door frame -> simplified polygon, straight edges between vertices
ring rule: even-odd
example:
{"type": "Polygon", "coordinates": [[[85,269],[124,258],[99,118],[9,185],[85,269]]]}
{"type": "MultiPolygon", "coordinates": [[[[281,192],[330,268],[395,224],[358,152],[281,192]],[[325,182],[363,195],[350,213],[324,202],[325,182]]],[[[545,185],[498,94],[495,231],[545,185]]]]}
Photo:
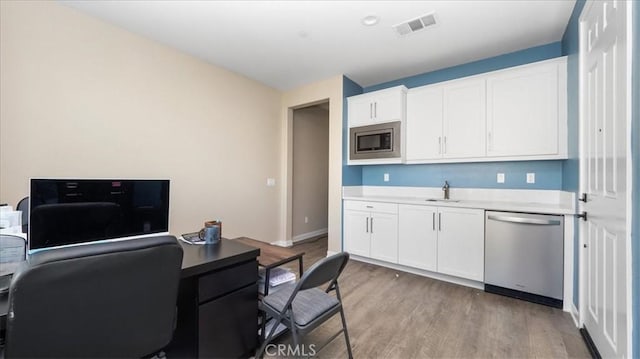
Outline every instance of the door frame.
{"type": "MultiPolygon", "coordinates": [[[[634,2],[625,2],[628,7],[626,14],[626,30],[627,34],[626,43],[627,49],[625,63],[627,74],[625,83],[626,91],[626,116],[625,121],[627,126],[625,135],[627,139],[626,151],[626,179],[627,183],[626,200],[626,233],[625,244],[626,261],[625,265],[626,277],[625,283],[626,287],[627,337],[627,347],[626,352],[629,358],[633,353],[633,316],[632,259],[632,244],[631,240],[632,214],[632,183],[632,113],[632,81],[633,29],[632,18],[634,2]]],[[[584,65],[584,51],[582,38],[584,17],[590,7],[594,5],[595,1],[587,0],[578,19],[579,29],[579,68],[578,72],[579,90],[579,142],[579,193],[585,193],[584,180],[586,173],[586,160],[583,155],[585,148],[583,138],[586,130],[585,121],[586,95],[584,89],[584,80],[582,76],[584,65]]],[[[579,327],[584,328],[585,318],[587,314],[585,305],[586,295],[586,254],[584,250],[585,236],[582,226],[578,225],[577,232],[579,243],[577,250],[579,250],[579,309],[579,327]]]]}

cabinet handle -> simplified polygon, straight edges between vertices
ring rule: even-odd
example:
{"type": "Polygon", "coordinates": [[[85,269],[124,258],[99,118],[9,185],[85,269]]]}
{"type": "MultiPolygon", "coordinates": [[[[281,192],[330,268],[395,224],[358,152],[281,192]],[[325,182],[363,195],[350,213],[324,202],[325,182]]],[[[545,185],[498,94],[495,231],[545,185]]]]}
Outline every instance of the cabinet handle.
{"type": "Polygon", "coordinates": [[[438,154],[441,154],[442,152],[442,145],[441,136],[439,136],[438,139],[438,154]]]}
{"type": "Polygon", "coordinates": [[[370,119],[373,119],[374,115],[373,117],[373,103],[370,103],[370,119]]]}
{"type": "Polygon", "coordinates": [[[440,231],[442,230],[441,221],[441,213],[438,213],[438,230],[440,231]]]}
{"type": "Polygon", "coordinates": [[[444,148],[443,153],[446,154],[447,152],[447,136],[444,136],[444,148]]]}
{"type": "Polygon", "coordinates": [[[374,118],[378,119],[377,118],[377,102],[374,102],[374,118]]]}
{"type": "Polygon", "coordinates": [[[370,232],[369,231],[369,217],[367,217],[366,220],[366,233],[370,232]]]}
{"type": "Polygon", "coordinates": [[[371,233],[374,233],[373,226],[373,217],[370,217],[371,224],[370,225],[371,229],[371,233]]]}
{"type": "Polygon", "coordinates": [[[432,228],[434,232],[436,230],[435,225],[435,212],[433,212],[432,215],[432,228]]]}

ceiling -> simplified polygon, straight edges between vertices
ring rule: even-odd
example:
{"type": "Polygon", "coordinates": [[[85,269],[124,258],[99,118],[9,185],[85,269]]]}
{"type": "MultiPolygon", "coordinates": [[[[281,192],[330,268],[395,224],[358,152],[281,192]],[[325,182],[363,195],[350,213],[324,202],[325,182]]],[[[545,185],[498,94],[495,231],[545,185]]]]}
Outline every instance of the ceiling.
{"type": "Polygon", "coordinates": [[[288,90],[342,73],[364,87],[561,40],[576,0],[418,1],[153,1],[89,1],[59,1],[64,4],[104,20],[280,90],[288,90]],[[437,25],[400,37],[392,26],[421,16],[434,11],[437,25]],[[363,26],[362,18],[374,14],[380,21],[374,26],[363,26]]]}

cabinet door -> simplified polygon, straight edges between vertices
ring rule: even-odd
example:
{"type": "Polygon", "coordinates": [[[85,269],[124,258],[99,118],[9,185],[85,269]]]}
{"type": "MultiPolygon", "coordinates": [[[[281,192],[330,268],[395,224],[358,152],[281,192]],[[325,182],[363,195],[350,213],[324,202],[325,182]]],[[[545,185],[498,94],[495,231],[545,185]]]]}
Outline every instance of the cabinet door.
{"type": "Polygon", "coordinates": [[[559,122],[558,63],[549,63],[503,72],[487,78],[487,156],[554,155],[559,153],[559,122]]]}
{"type": "Polygon", "coordinates": [[[258,295],[257,284],[253,284],[245,288],[236,291],[200,306],[198,324],[199,331],[198,338],[198,358],[233,358],[246,357],[254,353],[257,346],[257,331],[258,295]]]}
{"type": "Polygon", "coordinates": [[[438,272],[450,275],[478,281],[484,281],[484,210],[440,207],[438,211],[438,257],[437,262],[438,272]]]}
{"type": "Polygon", "coordinates": [[[378,213],[372,213],[370,219],[369,228],[371,236],[371,250],[370,257],[392,263],[398,263],[398,217],[396,214],[378,213]]]}
{"type": "Polygon", "coordinates": [[[435,207],[412,205],[400,205],[398,217],[398,263],[404,265],[432,271],[436,271],[437,267],[437,234],[436,221],[437,211],[435,207]]]}
{"type": "Polygon", "coordinates": [[[369,212],[354,211],[346,210],[344,212],[344,250],[352,254],[362,256],[369,257],[370,253],[370,245],[369,212]]]}
{"type": "Polygon", "coordinates": [[[486,153],[485,142],[486,118],[486,104],[485,79],[468,79],[455,81],[444,86],[443,133],[443,158],[459,158],[484,157],[486,153]]]}
{"type": "Polygon", "coordinates": [[[377,123],[396,121],[401,121],[403,118],[405,103],[404,93],[399,89],[395,89],[388,92],[386,91],[378,93],[376,95],[373,99],[373,120],[377,123]]]}
{"type": "Polygon", "coordinates": [[[349,127],[355,127],[359,126],[368,125],[372,123],[373,113],[373,101],[370,95],[359,95],[357,96],[348,98],[348,123],[349,127]]]}
{"type": "Polygon", "coordinates": [[[438,159],[442,157],[442,132],[443,110],[443,91],[441,86],[427,86],[422,88],[412,89],[407,93],[406,147],[406,161],[417,160],[438,159]]]}

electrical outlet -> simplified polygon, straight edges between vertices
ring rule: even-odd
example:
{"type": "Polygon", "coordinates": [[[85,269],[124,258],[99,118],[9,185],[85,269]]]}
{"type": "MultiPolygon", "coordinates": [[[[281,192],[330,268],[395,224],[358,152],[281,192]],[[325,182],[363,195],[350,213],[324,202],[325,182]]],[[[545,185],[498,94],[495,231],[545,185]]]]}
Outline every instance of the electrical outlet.
{"type": "Polygon", "coordinates": [[[304,223],[308,223],[309,221],[308,217],[306,215],[304,218],[304,223]]]}
{"type": "Polygon", "coordinates": [[[384,173],[383,178],[384,182],[388,182],[389,180],[389,173],[384,173]]]}
{"type": "Polygon", "coordinates": [[[505,174],[503,173],[497,173],[497,183],[505,183],[505,174]]]}
{"type": "Polygon", "coordinates": [[[535,183],[535,173],[527,173],[526,176],[526,183],[532,184],[535,183]]]}
{"type": "Polygon", "coordinates": [[[276,182],[274,178],[267,178],[267,186],[272,187],[276,185],[276,182]]]}

